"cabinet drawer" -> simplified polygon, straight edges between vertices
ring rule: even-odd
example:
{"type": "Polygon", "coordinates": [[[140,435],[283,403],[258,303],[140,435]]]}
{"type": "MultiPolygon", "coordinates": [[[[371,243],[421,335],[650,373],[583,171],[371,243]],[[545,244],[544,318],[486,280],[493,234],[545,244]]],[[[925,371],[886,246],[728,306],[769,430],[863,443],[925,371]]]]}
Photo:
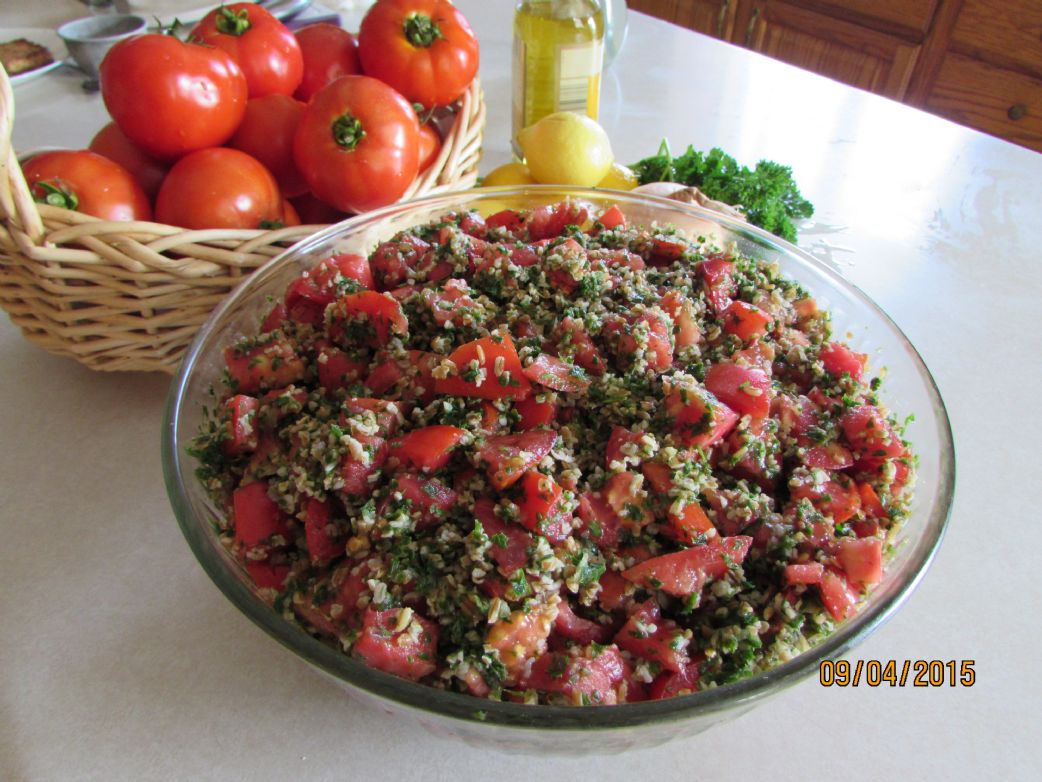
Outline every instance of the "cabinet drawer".
{"type": "Polygon", "coordinates": [[[982,55],[987,59],[1003,65],[1008,64],[1024,68],[1042,78],[1042,3],[1037,0],[965,0],[953,28],[951,41],[954,48],[966,54],[982,55]]]}
{"type": "Polygon", "coordinates": [[[888,32],[903,34],[918,43],[928,30],[934,15],[938,0],[802,0],[802,4],[838,18],[884,28],[888,32]]]}
{"type": "Polygon", "coordinates": [[[924,105],[929,111],[982,131],[1042,152],[1042,80],[949,52],[944,59],[932,90],[924,105]]]}

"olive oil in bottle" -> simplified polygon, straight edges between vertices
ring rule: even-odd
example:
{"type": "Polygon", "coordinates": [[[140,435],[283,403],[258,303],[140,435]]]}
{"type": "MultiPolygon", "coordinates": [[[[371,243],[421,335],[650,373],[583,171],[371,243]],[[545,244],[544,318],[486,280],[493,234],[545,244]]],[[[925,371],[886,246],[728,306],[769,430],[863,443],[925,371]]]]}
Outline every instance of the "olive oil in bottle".
{"type": "Polygon", "coordinates": [[[603,60],[604,18],[598,0],[521,0],[516,6],[513,43],[513,114],[512,131],[515,152],[520,156],[516,138],[519,131],[549,114],[560,111],[572,111],[585,114],[596,120],[599,112],[600,80],[603,60]]]}

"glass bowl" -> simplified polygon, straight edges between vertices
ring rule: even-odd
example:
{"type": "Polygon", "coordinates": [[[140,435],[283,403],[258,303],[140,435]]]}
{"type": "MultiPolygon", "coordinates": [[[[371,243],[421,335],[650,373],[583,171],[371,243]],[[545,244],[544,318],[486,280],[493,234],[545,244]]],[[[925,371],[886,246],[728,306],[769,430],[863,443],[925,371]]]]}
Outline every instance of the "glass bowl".
{"type": "Polygon", "coordinates": [[[161,446],[167,491],[183,533],[202,567],[235,606],[281,644],[362,702],[414,720],[434,732],[480,746],[519,752],[558,753],[620,752],[694,734],[733,717],[817,671],[820,661],[839,658],[893,615],[923,577],[944,533],[952,500],[955,468],[952,435],[943,403],[929,371],[902,332],[865,294],[809,254],[761,230],[697,207],[652,196],[612,191],[546,186],[486,188],[416,200],[355,217],[305,239],[253,274],[215,310],[191,344],[169,396],[161,446]],[[258,597],[249,577],[218,540],[214,523],[221,515],[194,476],[195,460],[185,452],[199,427],[210,387],[218,385],[223,369],[222,349],[242,334],[256,333],[272,299],[281,297],[287,284],[301,272],[336,252],[366,253],[396,232],[431,220],[451,211],[473,208],[486,215],[505,208],[529,208],[567,197],[582,199],[602,209],[618,203],[631,224],[670,223],[693,236],[714,236],[724,242],[736,242],[740,251],[777,262],[785,274],[803,284],[832,315],[834,331],[870,357],[871,366],[889,368],[882,399],[899,417],[916,416],[906,432],[921,460],[911,512],[882,580],[856,614],[821,644],[768,672],[728,685],[662,701],[596,707],[534,706],[489,700],[438,690],[375,670],[307,634],[299,625],[285,619],[258,597]]]}

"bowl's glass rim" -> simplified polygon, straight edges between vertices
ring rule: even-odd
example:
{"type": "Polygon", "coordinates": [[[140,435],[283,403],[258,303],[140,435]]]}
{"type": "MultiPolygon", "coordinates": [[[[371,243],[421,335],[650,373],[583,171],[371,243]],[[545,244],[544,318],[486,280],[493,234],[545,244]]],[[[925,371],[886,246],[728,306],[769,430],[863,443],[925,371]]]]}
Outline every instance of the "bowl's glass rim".
{"type": "Polygon", "coordinates": [[[821,661],[838,658],[889,620],[921,581],[940,546],[949,519],[955,484],[955,453],[950,423],[939,389],[916,349],[890,317],[859,288],[807,252],[761,229],[704,208],[648,194],[546,185],[482,188],[414,199],[345,220],[303,239],[258,269],[254,276],[280,263],[291,253],[307,252],[331,235],[418,209],[488,198],[515,197],[605,198],[661,206],[714,222],[774,251],[796,256],[877,313],[888,324],[919,371],[935,415],[940,450],[938,500],[929,509],[924,535],[906,564],[910,577],[900,586],[853,617],[815,647],[770,670],[733,683],[669,699],[600,707],[536,706],[489,700],[433,688],[375,670],[317,639],[264,603],[232,572],[216,550],[217,543],[194,518],[182,476],[194,474],[181,463],[187,454],[177,452],[175,435],[182,412],[181,403],[190,376],[213,325],[247,293],[245,284],[236,289],[214,310],[189,347],[168,396],[162,436],[162,458],[167,491],[181,529],[200,564],[222,592],[243,613],[276,640],[311,665],[352,686],[421,712],[475,723],[532,729],[581,730],[620,728],[706,715],[740,707],[799,682],[817,669],[821,661]]]}

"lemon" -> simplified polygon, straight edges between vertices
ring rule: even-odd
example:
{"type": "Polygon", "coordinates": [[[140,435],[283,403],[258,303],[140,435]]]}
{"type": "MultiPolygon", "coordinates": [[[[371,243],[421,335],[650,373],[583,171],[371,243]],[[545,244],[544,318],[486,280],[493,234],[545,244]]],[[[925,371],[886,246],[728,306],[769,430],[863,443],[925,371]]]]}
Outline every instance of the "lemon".
{"type": "Polygon", "coordinates": [[[638,186],[639,181],[635,173],[628,167],[616,162],[612,164],[607,174],[596,186],[602,188],[620,190],[631,190],[638,186]]]}
{"type": "Polygon", "coordinates": [[[498,167],[485,176],[482,181],[482,186],[494,186],[513,185],[536,184],[535,180],[528,169],[523,163],[511,162],[498,167]]]}
{"type": "Polygon", "coordinates": [[[558,112],[546,116],[518,133],[518,141],[532,176],[540,183],[591,187],[599,183],[609,171],[614,160],[609,138],[604,130],[598,123],[587,116],[571,112],[558,112]]]}

